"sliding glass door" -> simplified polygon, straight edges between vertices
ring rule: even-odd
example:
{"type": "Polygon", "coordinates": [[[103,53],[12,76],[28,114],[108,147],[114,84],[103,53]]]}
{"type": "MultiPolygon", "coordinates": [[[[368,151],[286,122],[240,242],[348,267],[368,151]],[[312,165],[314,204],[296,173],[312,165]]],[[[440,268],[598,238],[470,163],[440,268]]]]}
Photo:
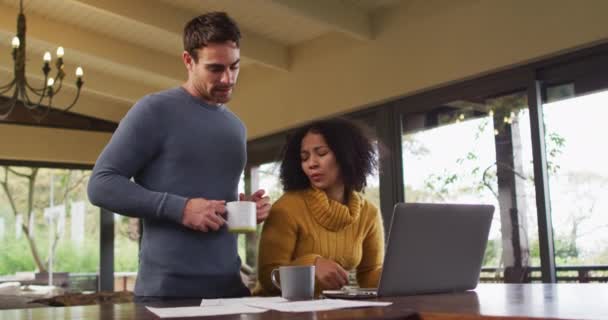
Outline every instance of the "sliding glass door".
{"type": "Polygon", "coordinates": [[[608,152],[605,147],[605,130],[608,117],[608,90],[582,95],[577,95],[573,84],[547,87],[547,100],[543,107],[543,112],[546,129],[546,135],[548,160],[550,197],[554,235],[555,260],[557,266],[589,265],[608,265],[608,165],[608,152]]]}

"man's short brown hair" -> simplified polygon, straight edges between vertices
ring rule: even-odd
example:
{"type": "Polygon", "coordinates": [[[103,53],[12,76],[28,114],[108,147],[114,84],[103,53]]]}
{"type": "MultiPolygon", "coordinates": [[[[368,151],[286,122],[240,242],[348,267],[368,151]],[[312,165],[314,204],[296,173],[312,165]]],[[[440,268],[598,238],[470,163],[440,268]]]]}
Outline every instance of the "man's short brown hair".
{"type": "Polygon", "coordinates": [[[195,62],[198,62],[197,50],[208,45],[210,43],[222,43],[228,41],[234,41],[239,48],[239,42],[241,35],[239,28],[235,21],[224,12],[210,12],[194,18],[187,23],[184,29],[183,39],[184,45],[184,50],[188,52],[195,62]]]}

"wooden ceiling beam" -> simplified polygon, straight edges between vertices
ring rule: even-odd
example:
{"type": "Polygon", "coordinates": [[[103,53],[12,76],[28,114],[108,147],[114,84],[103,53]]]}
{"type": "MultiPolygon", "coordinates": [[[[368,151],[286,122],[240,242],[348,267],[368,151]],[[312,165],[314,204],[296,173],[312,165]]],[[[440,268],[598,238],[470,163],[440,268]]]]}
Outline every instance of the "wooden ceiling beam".
{"type": "MultiPolygon", "coordinates": [[[[50,109],[47,116],[40,121],[36,120],[22,102],[18,101],[13,110],[6,119],[0,119],[0,124],[11,124],[32,126],[79,130],[102,132],[114,132],[118,125],[118,123],[78,114],[70,112],[66,112],[56,109],[50,109]]],[[[8,102],[8,98],[0,96],[0,105],[8,102]]]]}
{"type": "MultiPolygon", "coordinates": [[[[92,8],[98,12],[103,12],[132,21],[132,23],[137,23],[153,27],[166,32],[168,37],[171,37],[171,41],[179,45],[174,49],[181,53],[182,47],[182,34],[185,23],[200,13],[177,8],[160,1],[144,0],[131,0],[127,1],[119,0],[73,0],[84,6],[92,8]]],[[[243,38],[241,45],[241,54],[245,62],[254,62],[275,69],[285,71],[288,69],[288,50],[287,46],[250,31],[241,29],[243,38]]]]}
{"type": "Polygon", "coordinates": [[[284,8],[297,15],[314,20],[327,26],[339,32],[343,33],[360,40],[369,40],[373,38],[372,31],[371,19],[368,13],[361,9],[345,5],[337,1],[315,0],[270,0],[275,4],[284,8]]]}

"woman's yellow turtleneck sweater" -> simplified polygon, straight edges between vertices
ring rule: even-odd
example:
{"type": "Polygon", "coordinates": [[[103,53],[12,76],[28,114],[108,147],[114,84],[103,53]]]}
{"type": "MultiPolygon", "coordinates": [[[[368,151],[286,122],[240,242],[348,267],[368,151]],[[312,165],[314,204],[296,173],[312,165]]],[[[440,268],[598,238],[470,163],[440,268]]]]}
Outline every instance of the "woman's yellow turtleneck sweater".
{"type": "MultiPolygon", "coordinates": [[[[356,270],[357,281],[360,287],[377,287],[384,256],[384,236],[382,219],[378,209],[356,192],[350,194],[346,206],[328,198],[325,192],[313,188],[307,190],[287,192],[272,206],[269,216],[264,225],[259,245],[258,262],[258,282],[254,293],[264,295],[279,294],[279,290],[274,287],[270,279],[272,270],[281,266],[298,265],[313,265],[317,256],[333,260],[342,266],[347,272],[356,270]]],[[[318,293],[325,289],[317,282],[315,291],[318,293]]]]}

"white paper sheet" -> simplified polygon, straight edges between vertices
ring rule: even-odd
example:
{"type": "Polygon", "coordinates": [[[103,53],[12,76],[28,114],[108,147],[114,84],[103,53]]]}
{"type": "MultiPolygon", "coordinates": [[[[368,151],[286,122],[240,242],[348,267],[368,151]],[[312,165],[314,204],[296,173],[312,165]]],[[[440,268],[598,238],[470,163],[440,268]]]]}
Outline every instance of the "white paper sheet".
{"type": "Polygon", "coordinates": [[[270,310],[274,310],[284,312],[307,312],[332,310],[348,308],[369,307],[384,307],[392,304],[392,302],[358,301],[337,299],[329,299],[291,302],[280,297],[249,297],[245,298],[221,299],[205,299],[201,301],[201,306],[166,308],[145,307],[160,318],[193,317],[213,316],[222,315],[236,314],[261,313],[270,310]]]}
{"type": "Polygon", "coordinates": [[[161,318],[191,317],[215,316],[222,315],[236,314],[257,313],[261,313],[268,310],[248,306],[246,305],[236,305],[224,306],[207,306],[203,307],[199,306],[187,307],[160,308],[146,307],[147,309],[161,318]]]}
{"type": "Polygon", "coordinates": [[[279,296],[274,297],[254,297],[234,298],[212,299],[202,299],[200,306],[220,306],[235,305],[239,304],[244,305],[248,303],[265,302],[271,303],[276,302],[287,302],[287,300],[279,296]]]}
{"type": "Polygon", "coordinates": [[[348,308],[369,307],[384,307],[392,304],[392,302],[359,301],[336,299],[325,299],[321,300],[302,301],[292,302],[251,302],[246,305],[263,309],[270,309],[285,312],[301,312],[324,311],[348,308]]]}

